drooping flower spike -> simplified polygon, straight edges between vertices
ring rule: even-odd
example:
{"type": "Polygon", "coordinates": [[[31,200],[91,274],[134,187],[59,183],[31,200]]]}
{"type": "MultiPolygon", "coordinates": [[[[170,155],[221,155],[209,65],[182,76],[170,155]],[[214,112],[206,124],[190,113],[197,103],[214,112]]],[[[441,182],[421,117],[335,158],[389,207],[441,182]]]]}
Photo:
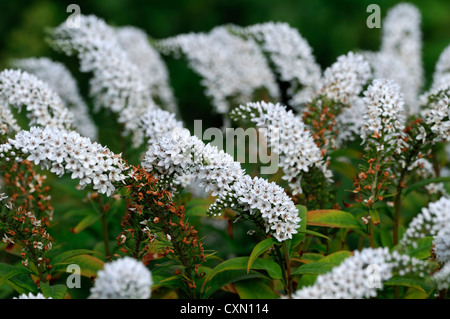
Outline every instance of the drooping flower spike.
{"type": "Polygon", "coordinates": [[[93,121],[90,116],[88,107],[81,96],[76,82],[69,70],[62,63],[54,61],[48,58],[28,58],[14,61],[13,65],[21,69],[34,75],[49,85],[61,98],[70,110],[73,115],[74,126],[79,133],[96,141],[97,138],[97,129],[93,121]]]}

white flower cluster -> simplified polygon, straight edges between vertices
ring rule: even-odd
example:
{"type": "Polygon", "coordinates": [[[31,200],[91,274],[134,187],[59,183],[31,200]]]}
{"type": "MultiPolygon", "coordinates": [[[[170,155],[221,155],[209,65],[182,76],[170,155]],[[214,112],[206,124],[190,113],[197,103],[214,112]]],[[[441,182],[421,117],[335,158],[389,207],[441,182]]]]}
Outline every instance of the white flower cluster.
{"type": "Polygon", "coordinates": [[[432,89],[436,89],[442,86],[449,86],[450,84],[450,46],[447,46],[441,54],[437,63],[436,62],[435,70],[433,76],[433,78],[432,89]]]}
{"type": "MultiPolygon", "coordinates": [[[[182,122],[178,121],[175,116],[175,114],[161,109],[158,109],[153,111],[147,112],[140,120],[140,127],[144,134],[144,136],[147,140],[148,145],[153,145],[159,141],[159,140],[168,135],[177,136],[178,132],[180,132],[184,130],[182,122]]],[[[183,174],[175,178],[174,183],[184,188],[189,187],[191,188],[193,177],[189,174],[183,174]]]]}
{"type": "Polygon", "coordinates": [[[117,28],[117,35],[119,43],[130,59],[139,69],[151,92],[154,99],[158,99],[167,110],[174,113],[178,112],[173,91],[169,83],[169,77],[167,68],[157,51],[150,45],[147,34],[143,31],[134,27],[128,26],[126,27],[117,28]]]}
{"type": "Polygon", "coordinates": [[[268,23],[257,24],[242,28],[236,27],[232,30],[240,34],[253,37],[257,42],[261,44],[263,52],[267,53],[276,70],[281,80],[290,83],[289,94],[291,98],[290,102],[293,106],[298,107],[307,102],[313,97],[321,78],[321,68],[316,62],[312,53],[312,49],[306,40],[300,34],[297,29],[290,27],[289,24],[280,22],[266,22],[268,23]]]}
{"type": "Polygon", "coordinates": [[[124,124],[126,134],[133,134],[134,144],[138,145],[142,143],[143,136],[141,131],[137,129],[137,118],[149,110],[156,108],[146,81],[139,69],[130,59],[126,52],[122,49],[118,40],[116,31],[99,18],[93,15],[88,16],[80,15],[80,28],[71,28],[64,22],[52,32],[52,45],[57,49],[61,50],[68,55],[77,54],[80,61],[80,71],[85,72],[92,72],[93,76],[90,81],[90,95],[94,98],[94,102],[97,109],[103,107],[119,114],[118,121],[124,124]]]}
{"type": "Polygon", "coordinates": [[[258,45],[252,40],[245,40],[232,34],[224,27],[216,27],[208,33],[192,33],[180,35],[159,41],[157,45],[161,52],[168,54],[173,52],[177,57],[181,52],[185,54],[192,69],[203,78],[202,83],[206,88],[206,95],[210,97],[217,113],[226,114],[230,108],[228,98],[236,98],[238,103],[244,103],[252,99],[252,95],[256,89],[266,88],[271,96],[275,98],[279,95],[277,84],[264,56],[260,51],[258,45]]]}
{"type": "Polygon", "coordinates": [[[313,167],[317,167],[324,175],[327,180],[331,182],[332,173],[327,167],[320,150],[316,144],[311,134],[307,129],[301,118],[295,116],[293,112],[286,110],[286,107],[279,104],[267,103],[263,101],[254,103],[251,102],[234,109],[230,115],[238,119],[245,118],[256,124],[258,129],[267,129],[267,139],[272,151],[280,155],[280,165],[283,169],[284,174],[283,179],[288,180],[294,195],[302,193],[301,182],[302,175],[310,171],[313,167]]]}
{"type": "Polygon", "coordinates": [[[383,22],[381,51],[372,54],[370,60],[374,69],[374,74],[375,78],[384,78],[391,79],[400,85],[405,100],[407,109],[409,113],[416,113],[418,109],[417,99],[424,82],[424,72],[422,64],[422,60],[421,17],[419,10],[413,4],[401,3],[389,10],[383,22]]]}
{"type": "Polygon", "coordinates": [[[7,136],[13,132],[15,132],[21,130],[21,129],[16,120],[9,107],[6,106],[2,103],[0,103],[0,136],[5,135],[7,136]]]}
{"type": "Polygon", "coordinates": [[[150,145],[155,143],[163,137],[170,134],[175,134],[183,129],[183,124],[175,118],[175,114],[161,109],[157,109],[146,113],[144,115],[140,120],[140,126],[143,131],[145,137],[150,145]]]}
{"type": "Polygon", "coordinates": [[[437,234],[434,239],[434,246],[435,244],[434,250],[437,260],[442,263],[446,264],[450,262],[450,225],[447,225],[447,226],[440,230],[437,234]]]}
{"type": "Polygon", "coordinates": [[[112,262],[106,263],[103,270],[99,271],[93,287],[91,289],[89,299],[149,299],[151,296],[151,287],[153,282],[150,270],[141,262],[127,256],[112,262]]]}
{"type": "Polygon", "coordinates": [[[48,84],[61,98],[67,106],[71,110],[73,115],[74,125],[81,134],[94,140],[97,140],[97,129],[93,121],[90,117],[88,107],[81,96],[76,82],[69,70],[63,64],[44,57],[45,58],[28,58],[14,61],[14,66],[19,68],[36,76],[40,79],[48,84]]]}
{"type": "Polygon", "coordinates": [[[72,124],[72,115],[58,95],[50,89],[48,85],[33,75],[19,70],[5,70],[0,73],[0,104],[7,106],[12,106],[21,109],[24,105],[28,113],[27,114],[30,120],[30,125],[37,125],[44,126],[48,125],[64,129],[70,128],[72,124]]]}
{"type": "Polygon", "coordinates": [[[402,238],[399,244],[403,247],[406,247],[410,245],[416,246],[416,240],[424,237],[428,234],[432,236],[438,236],[441,231],[445,234],[448,234],[446,228],[448,228],[450,224],[450,199],[442,196],[438,201],[430,203],[428,207],[423,207],[420,214],[419,214],[411,221],[402,238]]]}
{"type": "Polygon", "coordinates": [[[434,274],[433,275],[432,277],[437,286],[437,290],[448,289],[450,286],[450,263],[446,263],[440,270],[434,274]]]}
{"type": "Polygon", "coordinates": [[[345,104],[351,104],[353,99],[360,94],[364,86],[371,77],[371,71],[369,63],[364,59],[362,55],[350,52],[346,55],[339,56],[336,62],[326,69],[320,82],[320,85],[318,93],[329,99],[345,104]]]}
{"type": "Polygon", "coordinates": [[[434,138],[434,142],[450,142],[450,82],[449,84],[439,87],[430,91],[423,99],[428,99],[429,108],[422,112],[426,123],[431,127],[431,131],[436,135],[434,138]]]}
{"type": "Polygon", "coordinates": [[[270,231],[277,240],[282,241],[292,237],[297,231],[299,220],[297,208],[281,187],[262,178],[252,178],[246,174],[239,163],[234,161],[230,155],[214,146],[205,144],[195,136],[190,136],[188,131],[184,134],[180,133],[178,137],[172,136],[166,136],[150,147],[142,164],[145,169],[155,171],[163,176],[175,178],[184,174],[190,174],[201,181],[201,186],[208,192],[212,191],[212,195],[218,197],[217,201],[207,210],[211,214],[216,215],[226,207],[247,212],[251,215],[259,212],[265,223],[266,232],[270,231]]]}
{"type": "Polygon", "coordinates": [[[26,159],[42,166],[43,169],[48,169],[59,176],[63,175],[66,172],[71,172],[71,179],[79,179],[81,188],[91,183],[94,189],[103,194],[110,196],[114,193],[115,189],[114,183],[123,181],[126,177],[127,166],[120,156],[114,154],[107,148],[96,143],[92,143],[89,138],[82,137],[74,131],[70,132],[56,128],[48,126],[44,128],[33,127],[28,131],[21,131],[17,133],[14,139],[9,139],[7,144],[0,145],[0,158],[7,160],[15,159],[20,160],[18,153],[20,152],[28,156],[26,159]]]}
{"type": "Polygon", "coordinates": [[[405,126],[406,118],[404,111],[404,101],[398,85],[391,80],[375,79],[364,93],[364,101],[366,108],[363,118],[365,123],[361,130],[361,138],[365,141],[368,139],[377,146],[378,151],[384,151],[386,146],[393,147],[399,155],[403,147],[407,146],[405,142],[398,137],[402,135],[405,126]]]}
{"type": "Polygon", "coordinates": [[[294,298],[299,299],[356,299],[376,297],[377,293],[377,289],[381,289],[384,282],[392,278],[397,272],[400,277],[410,273],[417,274],[421,277],[425,276],[428,270],[427,264],[420,260],[411,257],[407,255],[402,255],[395,251],[391,254],[386,246],[385,248],[367,248],[360,251],[355,251],[354,255],[344,260],[340,265],[335,267],[328,273],[319,275],[314,285],[305,287],[299,290],[295,293],[294,298]]]}
{"type": "Polygon", "coordinates": [[[46,298],[44,296],[42,293],[37,293],[39,294],[35,295],[31,292],[27,294],[22,294],[17,297],[13,297],[13,299],[53,299],[52,297],[46,298]]]}

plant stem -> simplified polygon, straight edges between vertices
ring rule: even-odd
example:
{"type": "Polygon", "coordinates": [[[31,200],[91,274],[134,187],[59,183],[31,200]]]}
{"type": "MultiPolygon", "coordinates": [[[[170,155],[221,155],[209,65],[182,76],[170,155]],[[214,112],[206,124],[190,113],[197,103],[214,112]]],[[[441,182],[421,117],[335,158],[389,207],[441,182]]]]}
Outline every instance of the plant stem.
{"type": "Polygon", "coordinates": [[[285,257],[286,269],[286,278],[288,290],[288,295],[289,299],[292,299],[292,282],[291,271],[289,254],[287,249],[286,242],[283,242],[283,248],[285,257]]]}
{"type": "Polygon", "coordinates": [[[98,195],[97,200],[99,207],[101,217],[102,229],[104,244],[105,254],[106,260],[110,260],[112,256],[111,253],[109,245],[109,238],[106,215],[108,210],[106,208],[103,204],[100,195],[99,197],[98,195]]]}
{"type": "Polygon", "coordinates": [[[107,223],[106,216],[106,212],[102,212],[101,218],[103,237],[104,241],[105,255],[106,259],[109,260],[111,259],[111,254],[109,244],[109,239],[107,223]]]}
{"type": "Polygon", "coordinates": [[[374,245],[374,224],[372,220],[370,220],[369,223],[369,244],[371,248],[372,248],[376,247],[374,245]]]}

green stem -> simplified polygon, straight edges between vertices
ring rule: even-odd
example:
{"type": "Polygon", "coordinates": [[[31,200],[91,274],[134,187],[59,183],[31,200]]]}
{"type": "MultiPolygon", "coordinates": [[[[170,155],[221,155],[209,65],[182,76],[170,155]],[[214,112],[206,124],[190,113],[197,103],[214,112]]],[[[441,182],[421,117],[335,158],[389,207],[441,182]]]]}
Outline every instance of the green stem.
{"type": "Polygon", "coordinates": [[[111,255],[109,244],[109,240],[108,229],[107,225],[106,212],[102,212],[101,218],[102,228],[104,243],[105,252],[105,256],[107,260],[110,260],[112,256],[111,255]]]}
{"type": "Polygon", "coordinates": [[[286,242],[283,242],[283,248],[285,257],[286,269],[286,280],[288,291],[288,295],[289,299],[292,299],[292,280],[291,271],[289,254],[287,249],[286,242]]]}
{"type": "Polygon", "coordinates": [[[369,223],[369,243],[371,248],[374,248],[375,247],[374,242],[374,224],[372,220],[370,220],[369,223]]]}

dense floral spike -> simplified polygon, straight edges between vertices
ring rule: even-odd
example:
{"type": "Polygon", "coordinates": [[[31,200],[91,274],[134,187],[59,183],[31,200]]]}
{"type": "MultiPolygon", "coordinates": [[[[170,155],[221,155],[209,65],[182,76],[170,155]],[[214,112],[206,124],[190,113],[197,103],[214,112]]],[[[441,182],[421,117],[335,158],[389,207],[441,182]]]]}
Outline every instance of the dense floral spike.
{"type": "Polygon", "coordinates": [[[374,72],[375,78],[386,78],[391,79],[399,84],[403,93],[406,104],[406,108],[412,115],[418,111],[417,97],[424,83],[424,72],[422,64],[422,43],[420,26],[421,22],[421,15],[417,8],[412,4],[402,3],[389,10],[384,21],[381,50],[374,54],[369,54],[374,72]]]}
{"type": "Polygon", "coordinates": [[[177,120],[174,113],[171,113],[167,111],[158,109],[150,112],[145,113],[143,117],[140,120],[140,126],[144,133],[144,135],[150,145],[155,143],[163,137],[170,134],[174,134],[184,128],[182,122],[177,120]]]}
{"type": "Polygon", "coordinates": [[[399,87],[395,82],[388,80],[375,79],[364,93],[365,97],[364,100],[366,107],[366,111],[363,116],[365,123],[361,130],[361,138],[365,141],[370,139],[370,143],[374,143],[381,152],[385,146],[395,147],[396,153],[400,154],[403,147],[408,146],[399,139],[399,135],[402,135],[405,127],[406,118],[404,110],[404,101],[399,87]]]}
{"type": "Polygon", "coordinates": [[[237,33],[248,36],[252,36],[256,41],[262,45],[262,50],[269,55],[269,57],[282,81],[290,83],[289,94],[291,98],[290,104],[296,107],[298,107],[311,100],[316,90],[321,77],[321,68],[316,62],[312,53],[312,49],[304,38],[300,34],[297,29],[290,27],[288,23],[275,22],[267,22],[253,25],[243,28],[233,27],[232,30],[237,33]]]}
{"type": "Polygon", "coordinates": [[[450,46],[447,46],[443,52],[441,54],[437,63],[436,62],[435,73],[434,71],[433,78],[432,89],[436,89],[442,86],[450,86],[450,46]]]}
{"type": "MultiPolygon", "coordinates": [[[[158,109],[153,111],[147,112],[140,120],[140,127],[144,134],[144,136],[147,141],[148,145],[152,145],[156,143],[165,136],[170,135],[176,136],[178,132],[184,130],[182,122],[177,120],[174,113],[171,113],[167,111],[158,109]]],[[[191,175],[183,174],[185,175],[178,176],[174,181],[176,185],[180,185],[182,187],[190,187],[193,179],[191,175]]]]}
{"type": "Polygon", "coordinates": [[[176,113],[177,111],[177,107],[173,91],[169,83],[169,77],[167,68],[157,51],[150,45],[147,34],[143,31],[134,27],[129,26],[118,28],[117,31],[118,41],[129,57],[132,62],[138,67],[152,94],[152,96],[155,100],[159,100],[164,108],[171,112],[176,113]]]}
{"type": "Polygon", "coordinates": [[[193,70],[203,77],[202,83],[206,88],[206,94],[212,99],[213,105],[217,113],[226,114],[230,109],[229,98],[236,98],[238,103],[244,103],[252,99],[252,95],[256,89],[266,88],[272,97],[277,97],[279,94],[275,79],[264,57],[253,40],[244,40],[237,36],[230,34],[225,27],[216,27],[208,33],[193,33],[185,34],[159,41],[157,46],[165,54],[173,53],[178,56],[180,51],[186,55],[193,70]]]}
{"type": "Polygon", "coordinates": [[[263,102],[257,102],[255,103],[248,103],[244,106],[234,109],[231,114],[231,118],[241,119],[248,118],[248,120],[256,124],[258,129],[267,129],[267,137],[269,145],[274,152],[280,155],[280,165],[283,169],[284,174],[283,178],[289,181],[289,185],[292,190],[294,195],[302,193],[301,180],[302,182],[302,175],[308,172],[314,167],[319,169],[330,182],[333,173],[327,169],[327,165],[324,160],[320,151],[310,133],[301,119],[294,115],[292,111],[287,111],[285,107],[279,104],[275,104],[263,102]]]}
{"type": "Polygon", "coordinates": [[[117,238],[117,242],[123,252],[147,264],[157,255],[170,258],[179,262],[179,268],[177,272],[185,283],[191,298],[195,283],[195,279],[199,274],[199,267],[205,260],[205,255],[202,243],[195,228],[190,225],[183,206],[177,206],[172,198],[172,192],[161,188],[156,177],[150,172],[146,172],[142,167],[134,167],[133,172],[133,178],[126,181],[126,187],[127,210],[121,224],[123,231],[117,238]]]}
{"type": "Polygon", "coordinates": [[[434,239],[434,252],[436,256],[436,259],[441,263],[446,264],[450,262],[450,226],[446,224],[446,227],[445,227],[438,232],[434,239]]]}
{"type": "Polygon", "coordinates": [[[333,101],[344,104],[351,104],[352,100],[362,92],[363,87],[371,77],[371,71],[369,63],[364,58],[361,54],[357,54],[350,52],[346,55],[338,56],[338,60],[325,70],[320,85],[319,94],[333,101]]]}
{"type": "Polygon", "coordinates": [[[96,143],[92,143],[89,138],[82,137],[76,132],[69,132],[48,126],[44,128],[32,127],[30,131],[21,131],[16,135],[14,139],[10,139],[7,144],[1,145],[0,150],[0,158],[18,159],[23,156],[36,165],[40,164],[44,169],[48,169],[59,176],[63,175],[66,172],[70,172],[73,179],[79,179],[81,188],[91,183],[94,189],[101,193],[110,196],[114,193],[115,188],[114,184],[122,181],[126,178],[128,167],[119,155],[115,155],[107,148],[96,143]]]}
{"type": "MultiPolygon", "coordinates": [[[[0,229],[2,237],[2,242],[11,247],[16,244],[22,248],[20,255],[22,259],[22,265],[29,268],[38,273],[40,282],[47,282],[51,277],[49,271],[52,267],[46,257],[45,259],[46,252],[52,249],[52,242],[53,240],[47,231],[49,224],[49,219],[48,215],[40,216],[35,215],[31,210],[32,208],[29,202],[22,204],[18,198],[19,194],[14,194],[9,198],[3,194],[0,194],[0,229]]],[[[46,198],[41,198],[41,202],[45,202],[46,198]]],[[[39,199],[33,199],[40,203],[39,199]]],[[[39,189],[36,193],[40,193],[39,189]]]]}
{"type": "Polygon", "coordinates": [[[25,106],[28,113],[27,114],[30,120],[30,125],[37,125],[44,126],[48,125],[63,129],[69,129],[72,125],[72,115],[58,95],[50,89],[48,85],[33,75],[19,70],[4,70],[0,75],[0,104],[13,106],[20,109],[25,106]]]}
{"type": "Polygon", "coordinates": [[[414,246],[417,239],[425,237],[428,234],[432,236],[437,236],[441,231],[446,234],[445,228],[447,228],[450,223],[450,199],[442,196],[438,201],[430,203],[427,207],[422,208],[421,213],[414,218],[410,223],[403,236],[400,242],[400,246],[406,247],[410,245],[414,246]]]}
{"type": "Polygon", "coordinates": [[[54,30],[52,36],[52,45],[68,55],[77,54],[80,61],[80,68],[82,72],[92,72],[93,76],[90,81],[90,93],[97,108],[105,107],[119,114],[118,121],[124,124],[126,134],[133,134],[135,146],[141,144],[143,139],[142,132],[137,129],[137,118],[149,110],[156,108],[146,81],[139,69],[121,47],[115,30],[106,24],[103,20],[93,16],[80,15],[80,28],[69,28],[65,22],[54,30]]]}
{"type": "Polygon", "coordinates": [[[437,286],[438,290],[448,289],[450,286],[450,263],[447,263],[444,267],[434,274],[433,275],[432,277],[437,286]]]}
{"type": "Polygon", "coordinates": [[[245,174],[239,163],[234,161],[230,155],[210,145],[206,145],[195,136],[190,136],[188,131],[184,133],[180,132],[179,136],[166,136],[154,145],[150,146],[142,166],[149,170],[153,170],[159,174],[162,180],[169,180],[184,174],[191,174],[201,181],[207,192],[212,191],[212,195],[218,197],[217,201],[207,210],[212,214],[217,214],[227,207],[239,211],[245,212],[256,218],[261,218],[267,232],[271,231],[274,237],[281,241],[291,238],[297,231],[299,221],[298,212],[292,200],[287,196],[282,188],[261,178],[252,178],[245,174]]]}
{"type": "Polygon", "coordinates": [[[378,289],[382,288],[384,282],[392,278],[395,273],[401,276],[408,274],[417,274],[422,277],[429,273],[428,265],[424,262],[406,255],[402,255],[396,252],[390,253],[388,248],[367,248],[360,251],[355,251],[353,256],[346,259],[338,266],[333,268],[330,272],[323,275],[319,275],[314,285],[302,288],[295,293],[294,298],[301,299],[356,299],[376,297],[378,289]]]}
{"type": "Polygon", "coordinates": [[[426,124],[430,126],[431,130],[434,135],[433,140],[435,142],[450,142],[450,84],[447,84],[432,90],[424,96],[424,100],[426,100],[429,108],[422,112],[425,119],[426,124]]]}
{"type": "Polygon", "coordinates": [[[88,107],[81,96],[76,82],[69,70],[63,64],[44,57],[45,58],[31,58],[16,60],[13,64],[17,67],[36,76],[40,79],[45,82],[59,95],[66,105],[70,108],[73,115],[74,125],[81,134],[95,140],[97,139],[97,129],[93,121],[89,115],[89,111],[88,107]]]}
{"type": "Polygon", "coordinates": [[[383,200],[383,197],[388,185],[391,184],[396,176],[389,170],[389,164],[395,155],[400,156],[405,148],[408,147],[406,133],[404,132],[405,126],[404,102],[398,85],[389,80],[385,80],[375,79],[364,93],[365,112],[363,118],[365,122],[361,130],[361,137],[365,146],[365,156],[366,163],[360,167],[361,171],[358,175],[354,184],[355,188],[354,193],[360,193],[364,196],[361,199],[368,208],[372,209],[375,202],[383,200]]]}
{"type": "Polygon", "coordinates": [[[359,124],[359,120],[349,123],[350,119],[343,118],[345,109],[351,107],[354,112],[356,107],[360,114],[361,101],[359,96],[365,84],[371,76],[371,70],[369,65],[362,55],[351,52],[345,55],[340,56],[335,63],[326,69],[319,85],[319,89],[311,102],[307,104],[302,116],[304,121],[312,133],[316,143],[321,149],[325,153],[337,147],[337,141],[341,141],[346,137],[338,132],[345,130],[350,126],[355,126],[359,124]]]}
{"type": "Polygon", "coordinates": [[[104,269],[98,272],[94,285],[91,289],[90,299],[149,299],[151,295],[151,287],[153,283],[151,272],[144,264],[130,257],[125,257],[112,262],[110,262],[105,264],[104,269]]]}

